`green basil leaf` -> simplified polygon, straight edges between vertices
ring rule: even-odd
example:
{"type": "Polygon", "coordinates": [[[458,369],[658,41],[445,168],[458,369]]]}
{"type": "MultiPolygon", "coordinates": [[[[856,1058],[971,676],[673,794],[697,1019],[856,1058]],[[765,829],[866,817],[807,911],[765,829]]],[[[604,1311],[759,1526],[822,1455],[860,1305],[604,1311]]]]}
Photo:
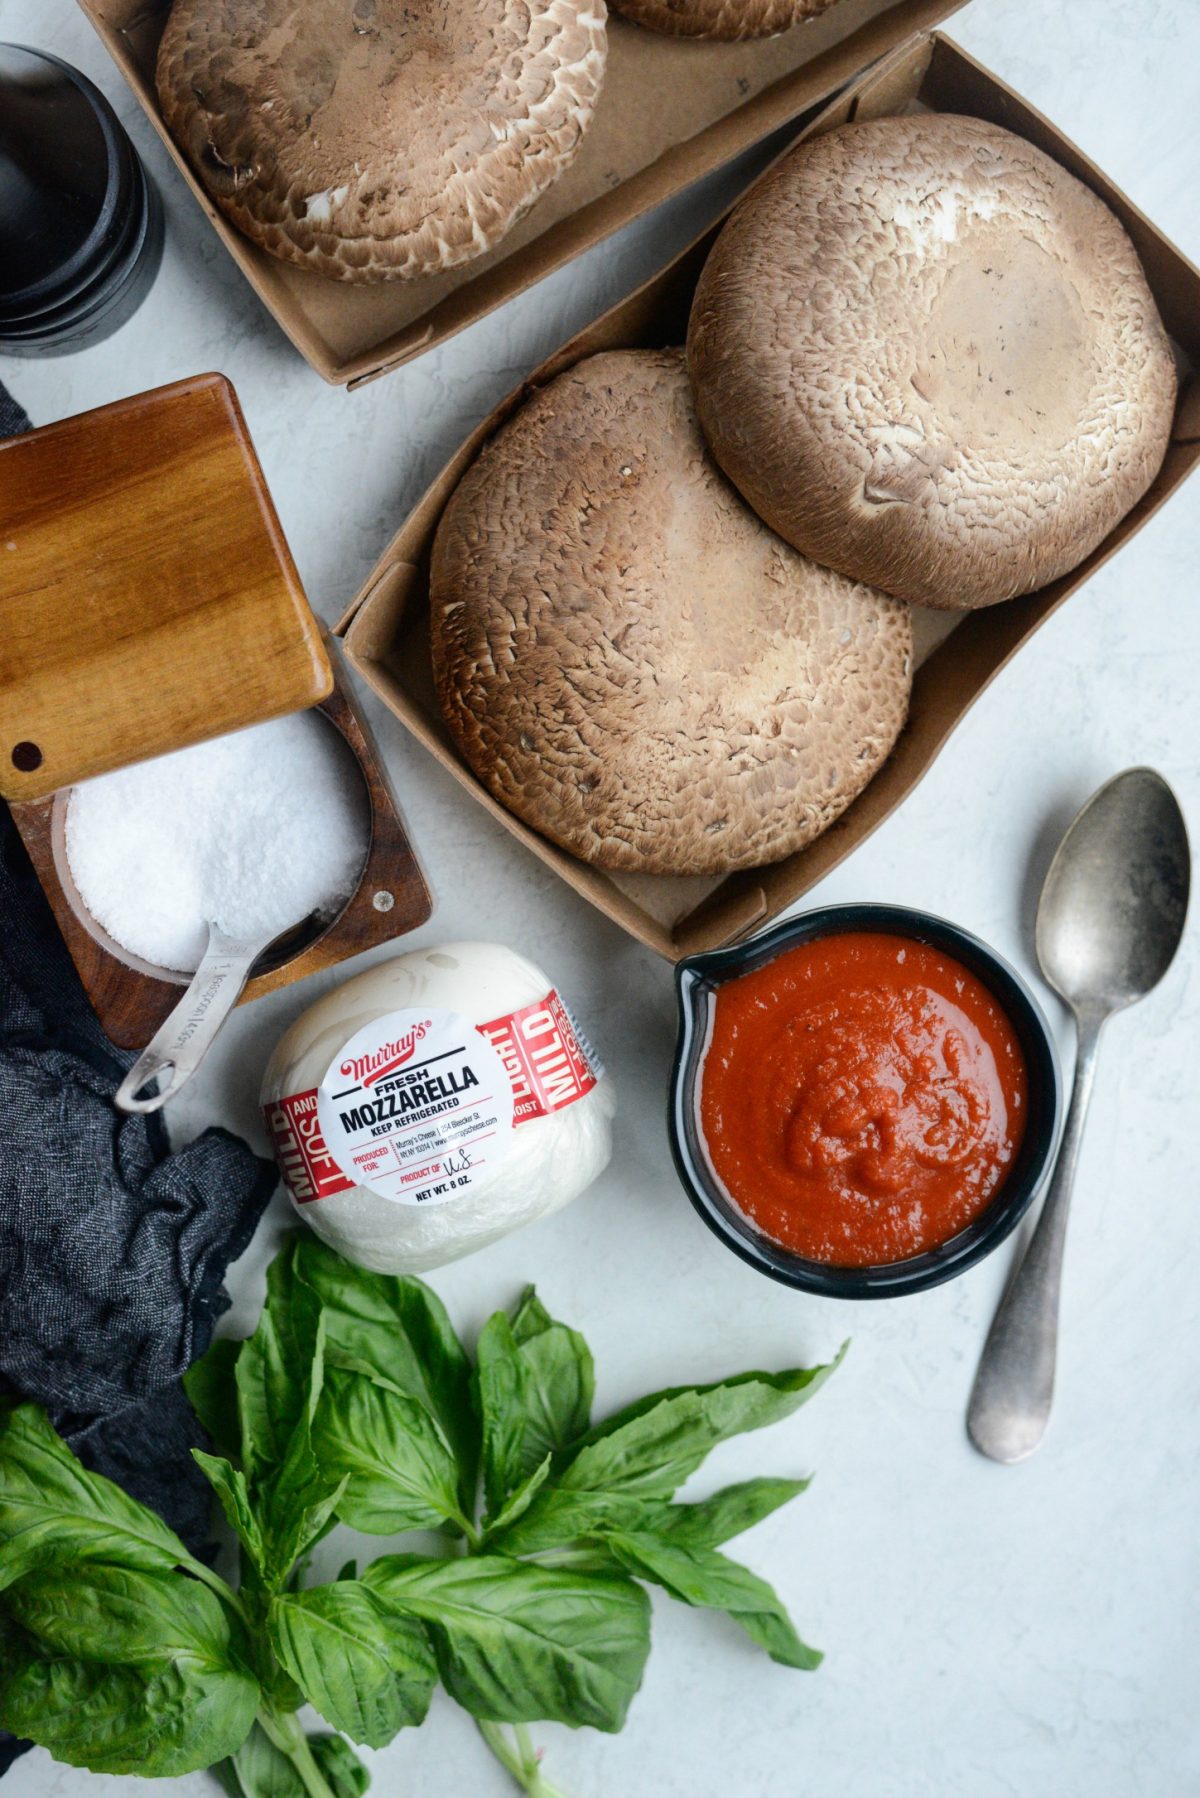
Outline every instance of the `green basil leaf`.
{"type": "Polygon", "coordinates": [[[789,1480],[769,1477],[749,1480],[723,1488],[706,1500],[655,1508],[652,1528],[659,1535],[688,1548],[716,1547],[744,1532],[807,1489],[810,1479],[789,1480]]]}
{"type": "Polygon", "coordinates": [[[320,1393],[322,1370],[323,1322],[319,1298],[296,1273],[294,1246],[289,1244],[275,1259],[268,1270],[267,1301],[253,1336],[241,1344],[235,1367],[244,1468],[252,1485],[269,1479],[286,1460],[295,1433],[305,1417],[311,1417],[320,1393]]]}
{"type": "Polygon", "coordinates": [[[294,1239],[294,1265],[299,1276],[317,1293],[325,1313],[327,1364],[353,1371],[366,1368],[404,1394],[420,1402],[438,1424],[461,1469],[460,1509],[473,1508],[479,1450],[479,1434],[472,1398],[470,1362],[442,1304],[434,1292],[417,1279],[376,1274],[354,1267],[307,1232],[294,1239]]]}
{"type": "Polygon", "coordinates": [[[210,1770],[229,1798],[308,1798],[302,1781],[291,1760],[273,1745],[257,1722],[245,1741],[233,1756],[213,1766],[210,1770]]]}
{"type": "Polygon", "coordinates": [[[97,1772],[173,1777],[204,1768],[232,1753],[255,1718],[259,1692],[245,1674],[172,1664],[150,1673],[137,1668],[38,1658],[0,1673],[0,1725],[47,1748],[56,1759],[97,1772]]]}
{"type": "Polygon", "coordinates": [[[644,1592],[632,1581],[615,1575],[567,1573],[493,1555],[432,1561],[413,1556],[383,1557],[366,1570],[363,1581],[388,1607],[426,1622],[443,1681],[453,1697],[475,1716],[486,1720],[520,1722],[546,1719],[612,1731],[621,1728],[649,1651],[649,1608],[644,1592]]]}
{"type": "Polygon", "coordinates": [[[630,1573],[658,1584],[686,1604],[727,1612],[777,1663],[810,1671],[818,1666],[823,1656],[802,1642],[775,1591],[757,1575],[711,1548],[686,1548],[648,1533],[628,1535],[613,1531],[604,1538],[604,1546],[630,1573]]]}
{"type": "Polygon", "coordinates": [[[148,1571],[168,1571],[192,1561],[182,1541],[151,1511],[128,1496],[116,1484],[84,1468],[58,1436],[39,1407],[23,1405],[0,1416],[0,1591],[31,1568],[65,1560],[101,1560],[148,1571]]]}
{"type": "Polygon", "coordinates": [[[464,1522],[459,1506],[459,1466],[436,1423],[421,1403],[358,1375],[331,1368],[314,1425],[314,1446],[320,1465],[334,1476],[347,1476],[347,1484],[337,1506],[342,1520],[367,1533],[389,1534],[417,1528],[439,1528],[447,1521],[464,1522]]]}
{"type": "Polygon", "coordinates": [[[593,1542],[607,1530],[648,1531],[687,1548],[715,1547],[746,1530],[807,1488],[809,1481],[766,1478],[735,1484],[698,1503],[671,1504],[657,1499],[646,1500],[621,1492],[566,1491],[551,1484],[539,1491],[502,1528],[502,1519],[488,1532],[489,1542],[510,1555],[525,1555],[563,1548],[587,1539],[593,1542]]]}
{"type": "Polygon", "coordinates": [[[287,1581],[294,1563],[330,1525],[345,1484],[338,1471],[323,1465],[314,1451],[311,1427],[323,1387],[325,1322],[319,1297],[297,1272],[297,1241],[293,1238],[269,1268],[267,1302],[254,1335],[242,1345],[234,1367],[246,1469],[245,1492],[257,1519],[260,1546],[255,1560],[268,1590],[279,1590],[287,1581]]]}
{"type": "Polygon", "coordinates": [[[550,1317],[531,1286],[524,1291],[512,1318],[512,1336],[519,1348],[526,1375],[525,1388],[526,1429],[522,1470],[527,1475],[545,1454],[563,1451],[588,1431],[594,1391],[594,1368],[591,1354],[582,1335],[550,1317]]]}
{"type": "Polygon", "coordinates": [[[592,1431],[557,1478],[562,1490],[619,1491],[646,1498],[666,1498],[700,1466],[712,1448],[735,1435],[771,1424],[790,1415],[822,1386],[841,1361],[844,1347],[832,1364],[811,1369],[795,1369],[776,1374],[753,1372],[706,1386],[671,1389],[647,1396],[592,1431]]]}
{"type": "Polygon", "coordinates": [[[568,1447],[588,1431],[594,1383],[592,1360],[582,1336],[550,1318],[531,1287],[527,1287],[510,1320],[500,1311],[487,1320],[476,1345],[476,1398],[482,1426],[484,1490],[492,1529],[497,1527],[500,1512],[546,1458],[568,1447]]]}
{"type": "MultiPolygon", "coordinates": [[[[217,1492],[225,1516],[270,1590],[284,1585],[296,1560],[324,1533],[331,1520],[343,1485],[319,1467],[312,1449],[307,1398],[301,1395],[299,1412],[294,1418],[286,1445],[277,1431],[268,1449],[256,1448],[250,1456],[255,1475],[249,1480],[228,1461],[193,1450],[194,1456],[217,1492]],[[281,1463],[273,1460],[282,1447],[285,1455],[281,1463]]],[[[261,1360],[249,1376],[247,1390],[259,1387],[254,1403],[262,1396],[264,1364],[261,1360]]],[[[310,1364],[306,1382],[311,1390],[319,1390],[321,1372],[319,1352],[310,1364]]]]}
{"type": "Polygon", "coordinates": [[[259,1570],[263,1572],[266,1556],[261,1530],[250,1499],[245,1476],[226,1459],[209,1455],[202,1450],[192,1449],[192,1456],[216,1493],[227,1522],[259,1570]]]}
{"type": "Polygon", "coordinates": [[[334,1798],[361,1798],[370,1786],[371,1778],[367,1769],[354,1753],[342,1736],[320,1732],[308,1738],[310,1750],[322,1775],[334,1794],[334,1798]]]}
{"type": "Polygon", "coordinates": [[[222,1338],[213,1341],[206,1353],[187,1370],[183,1377],[185,1392],[208,1435],[221,1453],[235,1463],[240,1462],[242,1451],[235,1368],[242,1345],[240,1340],[222,1338]]]}
{"type": "Polygon", "coordinates": [[[143,1654],[132,1664],[57,1653],[46,1648],[10,1619],[0,1669],[0,1725],[42,1744],[59,1760],[99,1772],[175,1776],[206,1767],[236,1751],[253,1723],[261,1695],[256,1682],[243,1670],[198,1650],[169,1648],[159,1658],[143,1654]]]}
{"type": "Polygon", "coordinates": [[[551,1471],[552,1458],[548,1453],[543,1461],[511,1494],[484,1533],[489,1538],[500,1537],[517,1522],[528,1510],[538,1492],[545,1483],[551,1471]]]}
{"type": "Polygon", "coordinates": [[[515,1340],[520,1344],[529,1341],[553,1327],[554,1321],[538,1297],[534,1286],[530,1284],[525,1287],[511,1314],[510,1322],[515,1340]]]}
{"type": "MultiPolygon", "coordinates": [[[[272,1657],[260,1655],[257,1671],[266,1706],[276,1715],[287,1716],[298,1710],[304,1701],[303,1694],[286,1670],[272,1657]]],[[[265,1593],[251,1593],[245,1584],[242,1588],[254,1604],[257,1613],[256,1628],[260,1626],[269,1598],[265,1593]]]]}
{"type": "MultiPolygon", "coordinates": [[[[257,1723],[236,1755],[210,1769],[230,1798],[308,1798],[305,1786],[292,1761],[272,1744],[257,1723]]],[[[334,1798],[361,1798],[370,1785],[370,1775],[343,1737],[322,1732],[307,1738],[309,1749],[334,1798]]]]}
{"type": "Polygon", "coordinates": [[[438,1671],[423,1628],[410,1619],[387,1615],[367,1587],[355,1582],[344,1582],[274,1598],[268,1617],[272,1649],[322,1717],[356,1741],[378,1748],[391,1741],[401,1727],[420,1724],[425,1718],[438,1671]]]}
{"type": "Polygon", "coordinates": [[[66,1563],[34,1569],[7,1591],[4,1604],[9,1615],[47,1651],[79,1659],[128,1664],[193,1656],[219,1663],[231,1661],[233,1652],[229,1614],[211,1590],[183,1574],[153,1574],[99,1562],[66,1563]]]}
{"type": "Polygon", "coordinates": [[[308,1418],[304,1415],[295,1428],[287,1459],[261,1495],[263,1555],[261,1570],[268,1589],[275,1592],[285,1585],[296,1561],[332,1527],[349,1478],[323,1465],[314,1450],[308,1418]]]}
{"type": "Polygon", "coordinates": [[[482,1454],[484,1489],[488,1514],[494,1516],[500,1512],[508,1495],[523,1481],[522,1461],[525,1430],[525,1373],[507,1315],[498,1311],[486,1322],[476,1344],[476,1392],[482,1427],[482,1454]]]}
{"type": "MultiPolygon", "coordinates": [[[[252,1788],[243,1784],[238,1778],[234,1758],[230,1757],[214,1765],[209,1771],[228,1798],[256,1798],[252,1788]]],[[[283,1798],[279,1792],[274,1790],[270,1793],[269,1798],[283,1798]]],[[[261,1798],[268,1798],[265,1787],[261,1789],[261,1798]]]]}
{"type": "Polygon", "coordinates": [[[500,1518],[489,1532],[489,1545],[517,1557],[561,1548],[593,1537],[607,1528],[639,1529],[651,1526],[658,1508],[634,1495],[618,1492],[564,1491],[550,1483],[534,1494],[526,1510],[502,1529],[500,1518]]]}

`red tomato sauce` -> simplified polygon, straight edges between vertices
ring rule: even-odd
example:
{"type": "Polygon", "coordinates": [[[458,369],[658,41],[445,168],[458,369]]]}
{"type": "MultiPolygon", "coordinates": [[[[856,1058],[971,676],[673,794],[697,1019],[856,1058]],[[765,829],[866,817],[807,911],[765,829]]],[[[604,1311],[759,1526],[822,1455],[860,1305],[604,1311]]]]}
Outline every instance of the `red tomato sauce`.
{"type": "Polygon", "coordinates": [[[737,1207],[768,1238],[808,1259],[837,1266],[876,1266],[907,1259],[947,1242],[987,1207],[1013,1161],[1025,1130],[1027,1073],[1014,1028],[992,993],[959,961],[904,936],[853,932],[826,936],[784,951],[761,969],[721,984],[716,994],[712,1034],[701,1072],[700,1121],[712,1167],[737,1207]]]}

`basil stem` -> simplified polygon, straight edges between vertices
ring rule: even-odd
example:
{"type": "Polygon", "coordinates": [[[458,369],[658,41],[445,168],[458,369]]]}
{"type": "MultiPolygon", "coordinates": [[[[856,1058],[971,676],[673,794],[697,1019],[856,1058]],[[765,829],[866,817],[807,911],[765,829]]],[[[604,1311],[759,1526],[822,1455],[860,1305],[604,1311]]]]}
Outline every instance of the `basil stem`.
{"type": "Polygon", "coordinates": [[[497,1723],[477,1720],[477,1727],[491,1751],[529,1798],[567,1798],[561,1789],[547,1780],[542,1770],[540,1750],[535,1749],[527,1724],[517,1724],[512,1727],[511,1737],[505,1727],[497,1723]]]}
{"type": "Polygon", "coordinates": [[[258,1715],[258,1722],[273,1745],[290,1760],[309,1798],[337,1798],[324,1778],[312,1755],[307,1738],[295,1715],[279,1716],[262,1709],[258,1715]]]}

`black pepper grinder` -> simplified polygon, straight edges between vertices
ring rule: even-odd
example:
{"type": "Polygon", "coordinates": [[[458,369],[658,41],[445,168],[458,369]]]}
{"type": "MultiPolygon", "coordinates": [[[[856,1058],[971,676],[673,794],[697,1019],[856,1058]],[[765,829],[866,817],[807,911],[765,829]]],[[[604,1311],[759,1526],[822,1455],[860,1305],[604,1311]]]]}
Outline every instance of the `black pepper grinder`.
{"type": "Polygon", "coordinates": [[[101,341],[127,321],[149,291],[161,259],[163,232],[161,203],[112,107],[92,82],[59,58],[24,47],[0,43],[0,355],[61,355],[101,341]]]}

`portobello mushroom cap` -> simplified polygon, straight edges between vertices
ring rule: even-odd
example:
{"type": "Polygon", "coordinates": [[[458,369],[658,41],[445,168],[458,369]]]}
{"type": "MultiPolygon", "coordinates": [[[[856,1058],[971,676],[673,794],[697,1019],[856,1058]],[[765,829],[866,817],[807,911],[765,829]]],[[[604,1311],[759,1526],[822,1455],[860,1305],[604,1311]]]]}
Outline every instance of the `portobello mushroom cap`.
{"type": "Polygon", "coordinates": [[[837,0],[613,0],[614,9],[638,25],[669,35],[730,41],[773,36],[826,11],[837,0]]]}
{"type": "Polygon", "coordinates": [[[1134,247],[1116,217],[1088,188],[1027,141],[973,117],[891,117],[838,128],[798,148],[743,202],[719,237],[698,282],[688,333],[689,366],[703,429],[716,460],[758,513],[796,548],[837,570],[918,603],[945,608],[982,607],[1041,587],[1080,564],[1145,492],[1166,454],[1177,388],[1173,355],[1134,247]]]}
{"type": "Polygon", "coordinates": [[[571,162],[592,116],[606,62],[605,0],[175,0],[157,54],[157,86],[165,120],[212,198],[243,233],[280,258],[339,280],[358,282],[417,277],[455,267],[492,249],[571,162]]]}
{"type": "Polygon", "coordinates": [[[585,359],[538,391],[488,444],[455,490],[438,525],[430,567],[433,670],[444,717],[465,760],[497,799],[529,825],[589,862],[611,869],[670,874],[714,874],[772,861],[802,847],[832,823],[885,759],[905,719],[911,681],[911,619],[907,606],[806,561],[761,523],[715,467],[700,434],[681,350],[604,353],[585,359]]]}

